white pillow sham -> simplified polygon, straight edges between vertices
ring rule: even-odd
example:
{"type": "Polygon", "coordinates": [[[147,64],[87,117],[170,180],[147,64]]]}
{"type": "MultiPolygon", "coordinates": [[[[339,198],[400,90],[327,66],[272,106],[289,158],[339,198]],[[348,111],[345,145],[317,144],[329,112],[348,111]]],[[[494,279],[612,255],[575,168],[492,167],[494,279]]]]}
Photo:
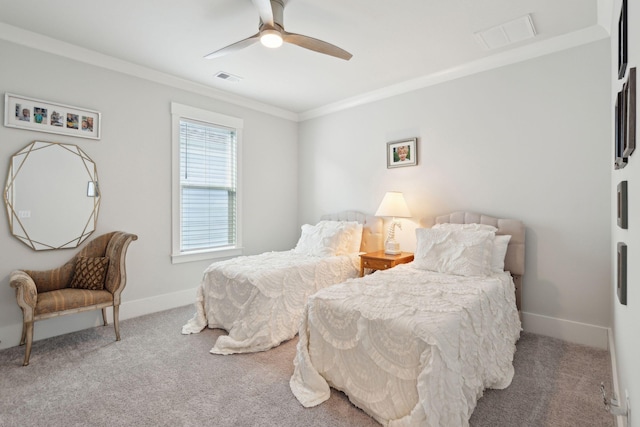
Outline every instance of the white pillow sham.
{"type": "MultiPolygon", "coordinates": [[[[504,262],[511,235],[496,235],[494,240],[493,247],[491,265],[491,272],[500,272],[504,271],[504,262]]],[[[484,230],[496,232],[497,228],[491,225],[475,223],[464,224],[452,223],[440,223],[435,225],[431,228],[436,229],[459,230],[466,230],[475,231],[484,230]]]]}
{"type": "Polygon", "coordinates": [[[322,257],[334,255],[339,242],[339,236],[337,231],[330,232],[316,225],[303,224],[301,228],[301,235],[294,250],[297,253],[313,256],[322,256],[322,257]]]}
{"type": "Polygon", "coordinates": [[[295,248],[295,252],[315,256],[326,256],[345,255],[359,252],[360,248],[362,233],[362,225],[355,221],[321,221],[314,226],[306,224],[301,227],[301,236],[295,248]]]}
{"type": "Polygon", "coordinates": [[[496,235],[494,239],[493,245],[491,265],[491,271],[496,272],[504,272],[504,267],[506,254],[511,235],[496,235]]]}
{"type": "Polygon", "coordinates": [[[417,268],[449,274],[465,276],[485,276],[490,274],[494,236],[494,232],[487,230],[477,230],[434,228],[416,228],[417,246],[413,265],[417,268]]]}
{"type": "Polygon", "coordinates": [[[363,235],[364,225],[356,222],[356,224],[351,230],[351,235],[350,244],[348,250],[348,254],[355,253],[361,253],[361,248],[363,235]]]}
{"type": "Polygon", "coordinates": [[[318,226],[320,226],[327,230],[337,230],[340,234],[340,242],[335,255],[341,255],[357,253],[360,251],[360,248],[362,236],[363,225],[355,221],[343,221],[323,220],[318,223],[318,226]]]}
{"type": "Polygon", "coordinates": [[[359,253],[361,245],[363,229],[363,224],[359,223],[355,221],[350,221],[348,222],[343,222],[346,233],[344,233],[341,249],[338,254],[350,254],[359,253]]]}

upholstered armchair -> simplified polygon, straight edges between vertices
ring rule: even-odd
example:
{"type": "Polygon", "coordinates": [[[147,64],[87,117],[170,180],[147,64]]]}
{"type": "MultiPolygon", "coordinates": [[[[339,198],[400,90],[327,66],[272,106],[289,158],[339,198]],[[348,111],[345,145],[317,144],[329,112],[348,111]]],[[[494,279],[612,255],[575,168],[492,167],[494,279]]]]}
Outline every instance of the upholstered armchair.
{"type": "Polygon", "coordinates": [[[121,295],[126,283],[125,257],[129,243],[138,239],[136,235],[118,231],[105,234],[97,237],[90,242],[76,255],[61,267],[47,271],[17,270],[10,274],[10,286],[16,289],[16,297],[23,314],[23,325],[20,345],[26,344],[24,366],[28,365],[32,346],[34,321],[91,310],[101,309],[104,325],[107,326],[106,308],[112,306],[116,341],[120,341],[119,324],[119,306],[121,302],[121,295]]]}

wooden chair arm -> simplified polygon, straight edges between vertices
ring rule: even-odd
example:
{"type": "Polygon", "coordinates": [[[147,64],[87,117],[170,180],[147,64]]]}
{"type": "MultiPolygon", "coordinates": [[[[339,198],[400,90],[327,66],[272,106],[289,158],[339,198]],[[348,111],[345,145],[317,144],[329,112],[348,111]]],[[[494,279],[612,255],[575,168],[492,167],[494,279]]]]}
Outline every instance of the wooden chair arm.
{"type": "Polygon", "coordinates": [[[130,243],[138,239],[137,235],[120,231],[113,233],[106,250],[106,255],[110,260],[109,266],[105,283],[105,289],[109,290],[113,295],[114,299],[114,305],[119,305],[121,294],[126,284],[126,271],[125,262],[127,250],[130,243]]]}
{"type": "Polygon", "coordinates": [[[37,301],[37,288],[33,279],[26,272],[19,270],[11,271],[10,278],[10,286],[16,289],[16,294],[17,302],[23,311],[24,315],[25,321],[29,321],[33,320],[33,315],[37,301]]]}

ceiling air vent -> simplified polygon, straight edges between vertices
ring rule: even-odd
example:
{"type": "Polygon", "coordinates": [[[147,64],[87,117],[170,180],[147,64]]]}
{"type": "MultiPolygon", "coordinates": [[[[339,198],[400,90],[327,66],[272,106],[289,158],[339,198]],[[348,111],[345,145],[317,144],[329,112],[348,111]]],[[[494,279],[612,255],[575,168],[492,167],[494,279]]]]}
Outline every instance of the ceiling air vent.
{"type": "Polygon", "coordinates": [[[507,45],[525,40],[536,36],[536,32],[530,15],[526,15],[522,17],[493,27],[485,30],[474,33],[476,39],[484,49],[496,49],[507,45]]]}
{"type": "Polygon", "coordinates": [[[242,80],[242,77],[237,76],[226,72],[221,71],[216,74],[215,73],[215,77],[231,82],[238,82],[242,80]]]}

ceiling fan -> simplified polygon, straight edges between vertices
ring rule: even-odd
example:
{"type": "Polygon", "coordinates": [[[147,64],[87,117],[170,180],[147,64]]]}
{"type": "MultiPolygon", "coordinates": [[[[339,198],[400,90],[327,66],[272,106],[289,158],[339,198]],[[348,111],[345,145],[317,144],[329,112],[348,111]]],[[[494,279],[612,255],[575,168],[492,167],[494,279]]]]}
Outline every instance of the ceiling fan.
{"type": "Polygon", "coordinates": [[[227,46],[213,52],[205,56],[206,60],[218,57],[238,51],[259,41],[264,45],[268,47],[275,48],[281,46],[283,42],[290,43],[317,52],[346,60],[348,60],[353,56],[348,52],[331,44],[308,36],[292,33],[285,31],[283,23],[283,17],[284,5],[283,0],[251,0],[258,10],[260,18],[259,29],[257,33],[250,37],[227,46]]]}

